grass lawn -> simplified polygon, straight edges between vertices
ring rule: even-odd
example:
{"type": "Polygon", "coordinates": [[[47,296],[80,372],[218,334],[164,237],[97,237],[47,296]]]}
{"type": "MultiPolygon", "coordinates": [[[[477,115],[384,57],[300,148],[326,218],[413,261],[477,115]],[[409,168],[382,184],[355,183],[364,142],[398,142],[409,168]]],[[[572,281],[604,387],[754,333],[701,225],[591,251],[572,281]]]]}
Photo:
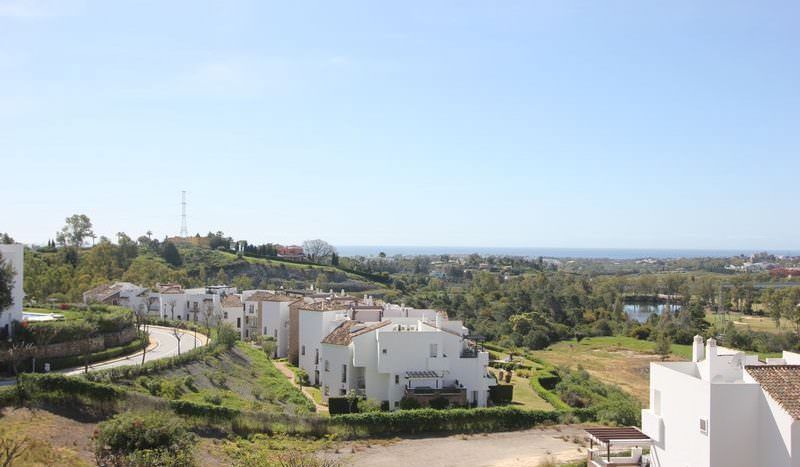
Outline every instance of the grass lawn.
{"type": "MultiPolygon", "coordinates": [[[[514,387],[512,405],[523,409],[538,410],[553,410],[553,407],[539,396],[532,388],[529,379],[518,376],[516,373],[512,373],[511,383],[514,387]]],[[[500,370],[493,368],[488,368],[495,376],[500,370]]]]}
{"type": "Polygon", "coordinates": [[[780,327],[776,326],[775,322],[772,318],[765,316],[746,315],[742,313],[735,312],[731,312],[724,314],[719,314],[708,312],[706,314],[706,320],[713,324],[729,321],[733,323],[737,328],[750,330],[760,332],[777,333],[790,331],[794,331],[794,325],[783,317],[780,322],[780,327]]]}
{"type": "MultiPolygon", "coordinates": [[[[653,353],[655,342],[641,341],[634,338],[614,336],[587,338],[578,343],[573,340],[559,342],[543,350],[532,352],[534,356],[557,366],[564,366],[574,369],[580,365],[591,374],[604,382],[616,385],[631,394],[645,405],[649,398],[649,364],[653,361],[661,361],[661,357],[653,353]]],[[[691,346],[674,344],[672,348],[673,355],[668,360],[685,360],[691,357],[691,346]]]]}

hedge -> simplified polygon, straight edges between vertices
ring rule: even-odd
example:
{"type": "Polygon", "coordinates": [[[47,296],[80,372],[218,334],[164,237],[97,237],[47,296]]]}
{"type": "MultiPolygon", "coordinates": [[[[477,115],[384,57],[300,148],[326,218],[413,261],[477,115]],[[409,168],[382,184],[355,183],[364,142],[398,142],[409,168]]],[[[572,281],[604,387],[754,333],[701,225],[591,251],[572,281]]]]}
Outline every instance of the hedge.
{"type": "Polygon", "coordinates": [[[169,405],[176,414],[188,416],[200,417],[215,420],[232,420],[243,413],[239,410],[227,407],[181,400],[170,400],[169,405]]]}
{"type": "Polygon", "coordinates": [[[532,411],[511,407],[495,407],[491,408],[435,410],[429,409],[402,410],[391,412],[372,412],[331,416],[331,425],[350,430],[354,434],[362,430],[369,436],[446,432],[451,433],[504,431],[529,428],[543,423],[560,421],[561,413],[556,411],[532,411]]]}
{"type": "Polygon", "coordinates": [[[34,395],[38,392],[46,393],[51,392],[58,392],[63,393],[68,396],[84,396],[94,401],[103,402],[109,402],[117,400],[125,395],[125,391],[112,385],[92,382],[81,378],[71,377],[60,374],[23,374],[20,376],[23,387],[34,395]]]}
{"type": "Polygon", "coordinates": [[[497,384],[499,385],[490,386],[489,396],[491,401],[496,404],[508,404],[512,402],[513,398],[513,393],[514,385],[497,384]]]}
{"type": "Polygon", "coordinates": [[[215,344],[210,344],[185,352],[178,356],[149,361],[142,365],[125,366],[92,372],[82,376],[90,381],[101,382],[114,382],[125,379],[132,379],[144,375],[154,374],[196,361],[206,356],[214,356],[218,355],[225,350],[223,346],[215,344]]]}
{"type": "Polygon", "coordinates": [[[347,397],[328,397],[328,406],[330,415],[348,414],[353,413],[358,413],[358,399],[347,397]]]}

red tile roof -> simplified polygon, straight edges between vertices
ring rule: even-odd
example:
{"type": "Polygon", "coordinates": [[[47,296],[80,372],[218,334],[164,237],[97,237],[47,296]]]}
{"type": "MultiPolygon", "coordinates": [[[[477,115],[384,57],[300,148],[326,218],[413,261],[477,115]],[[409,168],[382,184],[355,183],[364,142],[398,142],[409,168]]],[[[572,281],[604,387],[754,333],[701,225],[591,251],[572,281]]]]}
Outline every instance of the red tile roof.
{"type": "Polygon", "coordinates": [[[746,366],[746,371],[760,384],[764,391],[768,394],[790,415],[796,420],[800,419],[800,365],[761,365],[757,366],[746,366]]]}

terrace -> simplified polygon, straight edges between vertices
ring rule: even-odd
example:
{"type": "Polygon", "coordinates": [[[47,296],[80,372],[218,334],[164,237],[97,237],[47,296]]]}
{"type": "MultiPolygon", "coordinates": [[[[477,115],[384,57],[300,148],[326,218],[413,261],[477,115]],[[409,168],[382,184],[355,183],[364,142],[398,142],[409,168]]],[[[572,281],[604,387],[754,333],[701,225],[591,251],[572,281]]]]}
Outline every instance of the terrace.
{"type": "Polygon", "coordinates": [[[652,445],[652,440],[638,429],[633,427],[617,427],[613,428],[591,428],[585,430],[591,446],[588,451],[587,467],[639,467],[650,464],[649,456],[643,454],[643,447],[652,445]],[[612,457],[613,447],[623,448],[630,451],[629,455],[622,456],[618,455],[612,457]]]}

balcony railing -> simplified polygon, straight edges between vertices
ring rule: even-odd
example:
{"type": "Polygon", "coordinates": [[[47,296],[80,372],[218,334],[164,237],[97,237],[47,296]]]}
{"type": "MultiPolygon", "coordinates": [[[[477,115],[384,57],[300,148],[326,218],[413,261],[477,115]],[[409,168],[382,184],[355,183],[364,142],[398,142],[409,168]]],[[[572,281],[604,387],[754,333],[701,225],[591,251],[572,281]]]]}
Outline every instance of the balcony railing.
{"type": "Polygon", "coordinates": [[[441,395],[466,393],[466,389],[458,387],[452,386],[447,386],[449,387],[437,388],[426,387],[408,388],[405,389],[406,395],[432,395],[436,394],[441,395]]]}

